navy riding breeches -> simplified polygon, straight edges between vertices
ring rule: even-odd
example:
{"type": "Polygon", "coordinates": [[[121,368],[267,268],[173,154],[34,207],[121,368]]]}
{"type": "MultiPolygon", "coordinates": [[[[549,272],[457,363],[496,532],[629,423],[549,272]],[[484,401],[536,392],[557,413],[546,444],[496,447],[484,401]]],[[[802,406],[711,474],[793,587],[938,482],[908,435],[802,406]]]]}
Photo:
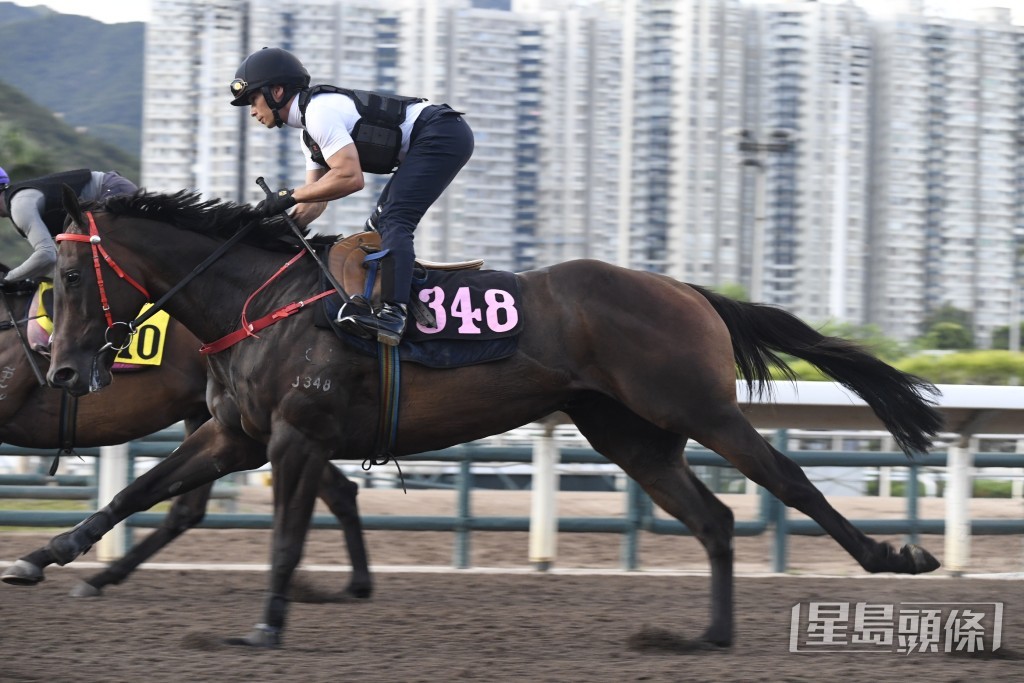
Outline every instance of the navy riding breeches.
{"type": "Polygon", "coordinates": [[[381,235],[382,249],[387,249],[392,262],[394,276],[393,287],[393,303],[408,303],[415,254],[413,244],[414,232],[424,214],[440,196],[471,157],[474,147],[473,132],[460,113],[443,104],[428,107],[420,114],[411,133],[409,149],[404,159],[382,191],[377,204],[382,207],[377,227],[381,235]]]}

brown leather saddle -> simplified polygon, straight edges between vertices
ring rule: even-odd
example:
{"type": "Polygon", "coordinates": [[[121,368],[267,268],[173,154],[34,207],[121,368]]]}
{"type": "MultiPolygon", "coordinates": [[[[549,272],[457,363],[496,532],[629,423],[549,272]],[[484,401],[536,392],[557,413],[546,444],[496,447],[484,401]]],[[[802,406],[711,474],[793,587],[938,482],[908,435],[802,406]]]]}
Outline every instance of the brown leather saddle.
{"type": "MultiPolygon", "coordinates": [[[[348,295],[362,297],[365,292],[368,270],[363,260],[367,255],[380,251],[380,233],[373,231],[365,231],[342,238],[331,246],[328,255],[328,267],[348,295]]],[[[484,263],[483,259],[477,259],[459,262],[443,263],[417,259],[416,263],[421,267],[428,270],[454,271],[463,270],[480,270],[484,263]]],[[[381,305],[380,281],[378,277],[373,285],[371,303],[375,309],[381,305]]]]}

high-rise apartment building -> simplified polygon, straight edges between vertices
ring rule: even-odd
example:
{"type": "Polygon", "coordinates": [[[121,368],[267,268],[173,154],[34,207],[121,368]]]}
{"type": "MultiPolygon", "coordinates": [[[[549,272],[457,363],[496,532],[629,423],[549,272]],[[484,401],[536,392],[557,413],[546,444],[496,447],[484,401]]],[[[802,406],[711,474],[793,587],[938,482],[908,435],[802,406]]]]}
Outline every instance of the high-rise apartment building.
{"type": "Polygon", "coordinates": [[[516,7],[538,24],[538,30],[522,41],[521,56],[524,79],[518,87],[521,97],[516,145],[520,158],[517,168],[517,187],[531,187],[533,207],[522,196],[519,230],[524,241],[522,266],[544,266],[576,258],[595,258],[614,262],[616,255],[620,139],[621,65],[620,45],[621,29],[617,21],[597,9],[578,2],[519,3],[516,7]],[[535,5],[531,12],[525,12],[527,5],[535,5]]]}
{"type": "MultiPolygon", "coordinates": [[[[928,18],[909,0],[916,12],[888,20],[872,19],[853,3],[785,1],[759,5],[728,0],[154,0],[154,20],[147,34],[142,183],[154,190],[200,189],[207,195],[254,203],[262,197],[253,179],[263,175],[275,187],[301,184],[305,174],[298,130],[266,130],[249,120],[247,109],[229,107],[227,85],[244,56],[264,45],[282,46],[300,55],[315,81],[426,97],[465,111],[477,137],[474,156],[416,232],[418,253],[432,259],[485,258],[488,267],[517,270],[583,257],[598,258],[708,286],[742,285],[758,302],[780,305],[815,324],[830,321],[879,324],[887,335],[906,340],[919,335],[922,318],[946,304],[972,312],[980,346],[1021,309],[1014,274],[1024,237],[1024,164],[1019,154],[1024,105],[1024,29],[1010,24],[1008,13],[990,10],[978,22],[928,18]]],[[[317,224],[340,234],[359,230],[386,178],[368,175],[366,190],[332,204],[317,224]]]]}
{"type": "Polygon", "coordinates": [[[740,170],[736,140],[723,135],[724,130],[739,130],[743,120],[743,15],[739,0],[602,0],[600,6],[622,25],[620,139],[618,262],[640,269],[666,273],[684,280],[712,285],[743,283],[745,275],[741,233],[740,170]]]}
{"type": "Polygon", "coordinates": [[[519,89],[520,47],[524,33],[538,30],[536,24],[513,12],[476,8],[467,0],[425,0],[413,3],[402,13],[402,40],[409,49],[401,61],[400,80],[435,102],[445,102],[466,113],[477,143],[472,158],[416,232],[417,252],[443,259],[482,257],[490,268],[515,269],[513,245],[516,241],[516,128],[521,96],[519,89]]]}
{"type": "Polygon", "coordinates": [[[247,46],[242,0],[218,0],[200,3],[189,0],[161,0],[153,5],[153,21],[147,25],[144,82],[141,184],[150,190],[167,191],[198,188],[209,195],[240,200],[239,155],[245,155],[241,111],[228,105],[226,82],[230,81],[247,46]]]}
{"type": "MultiPolygon", "coordinates": [[[[245,55],[264,46],[280,46],[297,54],[311,73],[312,81],[423,97],[464,110],[477,138],[473,158],[423,220],[417,234],[417,252],[431,259],[484,258],[488,267],[516,270],[588,255],[611,260],[614,254],[618,135],[618,32],[610,19],[572,3],[554,3],[532,12],[513,12],[466,0],[375,1],[371,0],[226,0],[219,2],[156,0],[148,41],[143,183],[154,190],[199,189],[207,196],[255,203],[262,196],[253,179],[262,175],[273,188],[303,183],[305,171],[297,129],[267,130],[249,120],[248,109],[229,107],[227,86],[245,55]]],[[[368,176],[364,191],[335,202],[313,226],[322,231],[346,234],[360,229],[387,177],[368,176]]]]}
{"type": "MultiPolygon", "coordinates": [[[[356,88],[396,91],[397,16],[394,2],[361,0],[340,3],[333,0],[216,0],[208,3],[191,0],[156,0],[153,4],[154,20],[147,29],[146,92],[144,111],[142,184],[153,190],[171,191],[186,188],[200,190],[205,196],[256,203],[264,196],[254,180],[262,175],[271,187],[289,187],[304,182],[305,169],[298,129],[269,130],[249,119],[249,109],[230,106],[227,86],[244,57],[265,46],[283,47],[299,55],[315,83],[334,83],[356,88]]],[[[368,174],[365,190],[330,206],[314,225],[345,234],[360,230],[384,181],[368,174]]]]}
{"type": "Polygon", "coordinates": [[[745,128],[755,131],[761,143],[777,138],[792,143],[780,150],[764,152],[754,173],[765,173],[762,282],[758,288],[763,302],[780,305],[813,322],[838,321],[864,323],[866,310],[865,257],[867,234],[871,87],[870,76],[872,54],[870,24],[865,11],[851,4],[831,5],[820,3],[786,2],[749,8],[747,34],[748,102],[755,105],[748,110],[745,128]]]}
{"type": "Polygon", "coordinates": [[[1024,60],[1024,29],[1010,24],[1008,11],[986,13],[979,22],[907,14],[876,24],[878,56],[876,75],[870,276],[871,321],[878,323],[886,334],[903,339],[917,336],[923,317],[947,304],[973,314],[976,343],[987,347],[993,330],[1011,323],[1015,289],[1014,274],[1022,228],[1022,167],[1019,154],[1024,92],[1019,76],[1024,60]]]}

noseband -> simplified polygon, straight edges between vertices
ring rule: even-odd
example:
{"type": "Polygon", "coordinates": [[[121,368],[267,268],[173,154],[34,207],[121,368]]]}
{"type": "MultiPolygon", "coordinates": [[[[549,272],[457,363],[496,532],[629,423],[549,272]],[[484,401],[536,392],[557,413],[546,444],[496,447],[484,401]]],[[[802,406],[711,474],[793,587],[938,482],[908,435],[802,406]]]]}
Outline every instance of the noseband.
{"type": "Polygon", "coordinates": [[[147,301],[151,300],[149,293],[120,267],[109,254],[102,244],[92,212],[87,211],[83,214],[88,219],[89,229],[89,235],[67,232],[59,234],[55,237],[56,242],[69,241],[88,243],[92,250],[94,268],[102,306],[108,327],[104,335],[106,343],[99,351],[97,356],[110,348],[118,352],[128,347],[141,322],[139,318],[130,322],[117,322],[113,320],[102,272],[101,259],[107,263],[119,278],[127,282],[143,295],[147,301]],[[127,328],[127,335],[122,346],[115,346],[111,340],[111,331],[122,325],[127,328]]]}

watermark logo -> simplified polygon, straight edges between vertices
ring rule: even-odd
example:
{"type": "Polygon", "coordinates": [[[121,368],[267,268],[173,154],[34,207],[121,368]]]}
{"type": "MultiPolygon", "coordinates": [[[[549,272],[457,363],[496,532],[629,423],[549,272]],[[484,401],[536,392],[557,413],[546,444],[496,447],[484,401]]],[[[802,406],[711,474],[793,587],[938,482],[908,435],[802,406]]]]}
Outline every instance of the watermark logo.
{"type": "Polygon", "coordinates": [[[969,603],[929,602],[874,603],[862,602],[811,602],[795,604],[791,611],[790,652],[873,652],[891,652],[906,655],[931,652],[995,652],[1001,645],[1003,602],[969,603]]]}

